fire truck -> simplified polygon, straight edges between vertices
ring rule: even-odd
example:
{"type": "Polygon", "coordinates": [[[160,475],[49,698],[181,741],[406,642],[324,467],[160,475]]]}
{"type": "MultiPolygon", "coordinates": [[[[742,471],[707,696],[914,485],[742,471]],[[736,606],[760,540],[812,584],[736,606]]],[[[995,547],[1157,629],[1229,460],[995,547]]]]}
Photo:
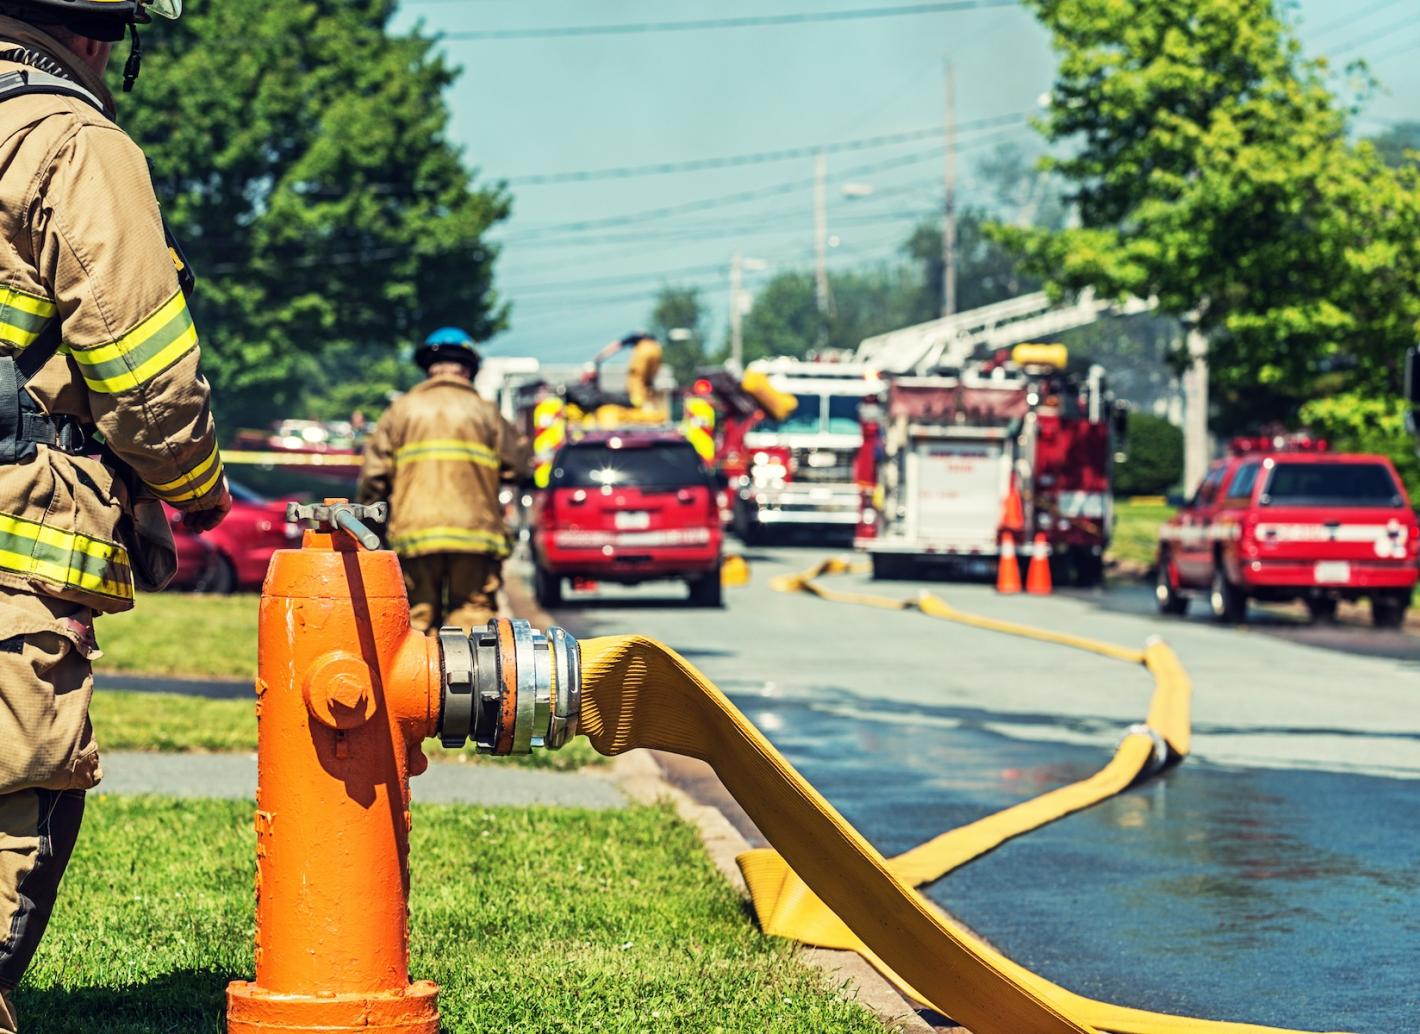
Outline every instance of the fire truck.
{"type": "Polygon", "coordinates": [[[853,469],[863,439],[859,411],[864,399],[877,395],[881,385],[875,373],[859,363],[782,358],[756,361],[748,366],[747,379],[759,377],[782,399],[793,401],[786,411],[775,413],[763,408],[743,425],[738,459],[726,451],[722,468],[730,479],[734,529],[741,539],[750,544],[763,540],[771,529],[793,526],[821,531],[839,529],[848,536],[859,523],[859,492],[853,469]]]}
{"type": "Polygon", "coordinates": [[[1099,584],[1112,525],[1111,475],[1116,450],[1122,443],[1126,409],[1111,399],[1102,367],[1092,366],[1083,378],[1066,373],[1068,353],[1062,345],[1024,344],[980,353],[947,374],[893,376],[885,380],[878,405],[864,407],[862,439],[857,465],[860,511],[855,545],[870,554],[875,578],[906,577],[930,563],[973,577],[995,573],[1003,530],[1028,543],[1041,534],[1049,546],[1054,577],[1061,583],[1089,586],[1099,584]],[[1006,499],[1018,492],[1022,518],[1019,527],[1005,528],[1006,499]]]}

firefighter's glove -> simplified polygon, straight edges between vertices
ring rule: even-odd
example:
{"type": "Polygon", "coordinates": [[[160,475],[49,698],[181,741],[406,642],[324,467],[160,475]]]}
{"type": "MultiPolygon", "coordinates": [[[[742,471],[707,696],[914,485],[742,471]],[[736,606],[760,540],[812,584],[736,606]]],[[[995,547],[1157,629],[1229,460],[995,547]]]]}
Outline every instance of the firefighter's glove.
{"type": "Polygon", "coordinates": [[[220,491],[215,497],[212,505],[203,509],[186,512],[182,519],[184,527],[190,532],[200,533],[212,530],[227,516],[232,507],[232,497],[224,478],[220,491]]]}

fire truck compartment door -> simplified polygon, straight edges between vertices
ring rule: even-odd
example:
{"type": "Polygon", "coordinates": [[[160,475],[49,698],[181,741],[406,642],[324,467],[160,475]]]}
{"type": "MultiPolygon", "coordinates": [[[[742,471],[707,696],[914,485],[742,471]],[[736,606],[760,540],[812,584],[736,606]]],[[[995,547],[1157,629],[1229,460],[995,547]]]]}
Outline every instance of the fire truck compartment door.
{"type": "Polygon", "coordinates": [[[908,457],[907,482],[916,488],[909,495],[906,519],[908,537],[930,548],[952,551],[995,553],[1002,503],[1009,474],[1009,464],[1004,441],[958,439],[917,442],[908,457]]]}

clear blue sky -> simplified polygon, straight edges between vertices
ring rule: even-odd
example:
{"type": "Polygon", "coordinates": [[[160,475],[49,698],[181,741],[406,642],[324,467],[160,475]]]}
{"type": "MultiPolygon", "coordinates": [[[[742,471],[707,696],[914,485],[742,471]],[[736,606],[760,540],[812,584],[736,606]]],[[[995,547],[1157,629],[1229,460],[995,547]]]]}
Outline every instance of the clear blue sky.
{"type": "MultiPolygon", "coordinates": [[[[1009,6],[904,17],[665,33],[542,39],[447,40],[443,47],[465,73],[451,95],[452,135],[483,178],[516,178],[800,148],[926,130],[943,122],[945,61],[956,66],[961,124],[1032,112],[1051,82],[1054,62],[1045,33],[1024,10],[1009,6]]],[[[720,344],[727,320],[728,266],[735,251],[769,263],[748,285],[779,270],[812,263],[812,158],[805,156],[759,164],[649,176],[513,186],[514,217],[499,229],[498,289],[513,303],[512,327],[488,346],[490,354],[533,355],[554,363],[586,359],[604,343],[646,322],[652,299],[663,282],[698,285],[713,313],[712,344],[720,344]],[[566,224],[611,220],[596,232],[572,232],[566,224]],[[691,209],[666,215],[654,211],[676,205],[691,209]],[[723,200],[740,192],[761,195],[748,200],[723,200]]],[[[941,210],[942,148],[937,139],[922,138],[834,154],[830,160],[830,229],[840,240],[830,261],[841,268],[890,259],[916,220],[941,210]],[[849,200],[840,193],[845,181],[872,184],[872,197],[849,200]]],[[[905,5],[911,0],[406,0],[399,25],[422,21],[427,31],[456,32],[708,19],[905,5]]],[[[1414,0],[1303,0],[1293,15],[1308,51],[1333,55],[1338,63],[1365,57],[1387,85],[1357,123],[1368,134],[1395,120],[1420,117],[1420,17],[1414,0]]],[[[962,201],[985,198],[975,161],[1002,140],[1035,147],[1030,129],[1021,123],[961,133],[962,201]]]]}

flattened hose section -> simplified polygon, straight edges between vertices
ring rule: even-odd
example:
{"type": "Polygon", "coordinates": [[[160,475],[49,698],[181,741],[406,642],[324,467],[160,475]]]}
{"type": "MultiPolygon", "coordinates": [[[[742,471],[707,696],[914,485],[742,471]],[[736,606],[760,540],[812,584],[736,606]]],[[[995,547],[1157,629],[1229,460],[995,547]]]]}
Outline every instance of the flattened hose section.
{"type": "Polygon", "coordinates": [[[812,581],[819,575],[851,569],[846,562],[832,561],[777,585],[787,591],[808,591],[828,600],[921,612],[983,628],[1067,645],[1147,667],[1157,683],[1146,726],[1131,727],[1109,764],[1093,776],[943,834],[891,860],[884,859],[776,750],[709,680],[668,647],[643,637],[612,637],[584,641],[581,728],[598,751],[611,756],[639,747],[666,750],[706,761],[776,849],[751,850],[738,858],[764,931],[815,945],[858,951],[908,993],[980,1034],[1031,1034],[1038,1031],[1113,1031],[1122,1034],[1268,1034],[1277,1028],[1176,1017],[1097,1002],[1068,991],[1021,967],[957,925],[912,887],[935,880],[1011,838],[1110,797],[1185,755],[1189,747],[1189,681],[1171,650],[1158,640],[1138,651],[957,612],[935,597],[904,601],[825,589],[812,581]]]}
{"type": "Polygon", "coordinates": [[[580,729],[600,753],[613,755],[641,747],[670,751],[705,760],[793,869],[884,964],[941,1009],[979,1034],[1079,1034],[1096,1031],[1090,1024],[1069,1018],[1060,1007],[1007,973],[1004,958],[975,939],[951,928],[913,889],[891,873],[883,857],[810,786],[715,686],[670,648],[643,637],[607,637],[582,642],[583,688],[580,729]]]}

